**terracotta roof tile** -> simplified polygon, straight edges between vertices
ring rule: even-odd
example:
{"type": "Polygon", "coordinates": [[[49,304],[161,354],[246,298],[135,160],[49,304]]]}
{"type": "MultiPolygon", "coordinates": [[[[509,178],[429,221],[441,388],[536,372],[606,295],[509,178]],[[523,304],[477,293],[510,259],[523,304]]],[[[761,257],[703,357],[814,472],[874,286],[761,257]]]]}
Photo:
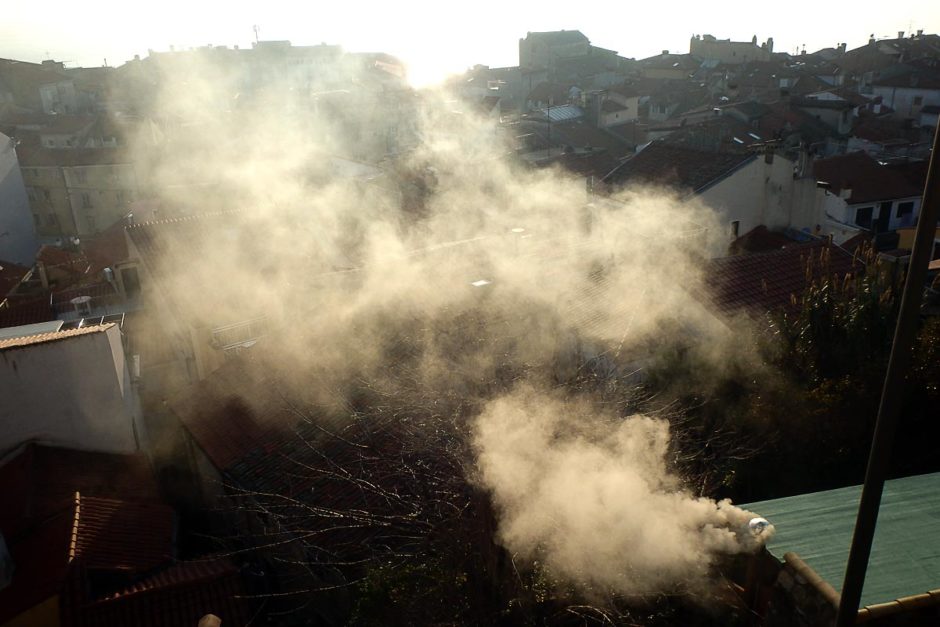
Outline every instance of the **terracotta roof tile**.
{"type": "Polygon", "coordinates": [[[55,315],[50,304],[50,299],[48,293],[41,293],[37,295],[19,295],[9,296],[5,299],[0,299],[0,328],[4,328],[32,324],[49,321],[55,319],[55,315]]]}
{"type": "Polygon", "coordinates": [[[132,501],[86,496],[76,493],[74,504],[74,519],[68,560],[81,559],[87,568],[96,570],[143,572],[170,561],[173,557],[175,522],[173,510],[168,506],[154,502],[132,501]]]}
{"type": "Polygon", "coordinates": [[[862,262],[855,259],[851,253],[838,246],[828,245],[824,239],[803,243],[768,252],[713,259],[708,263],[705,275],[708,297],[720,311],[727,313],[742,311],[759,314],[790,305],[792,296],[799,297],[811,283],[825,276],[835,277],[841,280],[848,274],[857,272],[863,268],[862,262]]]}
{"type": "Polygon", "coordinates": [[[246,367],[240,360],[227,363],[206,380],[193,385],[170,402],[170,407],[216,467],[223,471],[271,438],[278,428],[291,421],[284,419],[284,404],[277,396],[277,383],[264,375],[260,368],[246,367]]]}
{"type": "Polygon", "coordinates": [[[159,494],[148,460],[144,455],[125,455],[80,451],[31,443],[25,446],[16,456],[6,460],[0,468],[0,531],[9,538],[35,523],[69,506],[73,502],[75,491],[90,496],[113,498],[156,500],[159,494]]]}
{"type": "Polygon", "coordinates": [[[39,344],[58,341],[80,336],[103,332],[114,326],[114,322],[105,324],[83,327],[61,331],[0,340],[0,351],[24,347],[39,344]]]}
{"type": "Polygon", "coordinates": [[[172,565],[126,588],[99,600],[86,601],[80,597],[81,586],[73,586],[66,602],[72,608],[64,623],[69,627],[136,627],[195,626],[203,615],[212,613],[220,617],[224,626],[243,627],[249,624],[256,613],[251,600],[246,598],[246,587],[237,567],[229,559],[218,558],[183,562],[172,565]]]}

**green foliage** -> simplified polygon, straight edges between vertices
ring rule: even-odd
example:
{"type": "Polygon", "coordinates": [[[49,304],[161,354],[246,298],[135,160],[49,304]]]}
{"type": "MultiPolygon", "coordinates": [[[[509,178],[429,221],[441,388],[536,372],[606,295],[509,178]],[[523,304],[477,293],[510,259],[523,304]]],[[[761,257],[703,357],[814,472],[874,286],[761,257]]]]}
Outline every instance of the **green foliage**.
{"type": "Polygon", "coordinates": [[[866,263],[863,271],[839,278],[829,271],[829,260],[825,252],[817,259],[810,258],[806,262],[807,277],[820,276],[797,301],[798,310],[774,314],[775,325],[785,346],[780,364],[792,375],[811,384],[849,374],[876,374],[884,368],[890,348],[897,314],[897,297],[903,285],[903,274],[897,265],[881,262],[870,247],[860,253],[866,263]]]}
{"type": "MultiPolygon", "coordinates": [[[[740,344],[717,364],[715,357],[684,343],[663,347],[646,383],[649,396],[672,408],[678,465],[702,492],[712,495],[727,495],[739,501],[757,500],[862,482],[896,322],[905,273],[898,265],[881,261],[869,247],[858,254],[864,265],[855,275],[836,277],[830,270],[827,252],[804,260],[809,287],[803,295],[794,295],[789,309],[768,315],[766,327],[752,336],[742,330],[740,344]]],[[[940,406],[940,319],[924,319],[917,335],[911,368],[905,383],[902,416],[893,459],[893,472],[897,475],[940,470],[940,460],[933,445],[940,435],[937,413],[940,406]]]]}

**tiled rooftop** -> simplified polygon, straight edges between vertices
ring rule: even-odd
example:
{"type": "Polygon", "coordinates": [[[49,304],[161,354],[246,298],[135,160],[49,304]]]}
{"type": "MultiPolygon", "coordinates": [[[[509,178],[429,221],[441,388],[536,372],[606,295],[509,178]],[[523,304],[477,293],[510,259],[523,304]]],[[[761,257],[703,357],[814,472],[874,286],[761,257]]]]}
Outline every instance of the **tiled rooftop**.
{"type": "Polygon", "coordinates": [[[0,468],[0,530],[9,538],[28,526],[70,506],[77,491],[87,496],[111,498],[154,500],[158,498],[158,490],[147,459],[142,455],[125,455],[91,452],[34,444],[28,444],[14,456],[3,459],[0,468]]]}
{"type": "Polygon", "coordinates": [[[626,161],[616,169],[605,177],[604,182],[617,187],[621,187],[628,184],[651,184],[675,187],[681,190],[699,193],[726,177],[755,158],[752,154],[707,152],[668,144],[662,141],[655,141],[634,157],[626,161]]]}
{"type": "Polygon", "coordinates": [[[812,281],[816,281],[824,276],[837,277],[840,281],[848,274],[858,272],[863,268],[862,262],[853,258],[853,254],[838,246],[829,245],[823,240],[815,240],[802,244],[789,245],[774,251],[714,259],[708,262],[705,274],[706,288],[709,292],[708,296],[719,310],[728,313],[740,311],[761,314],[772,309],[790,306],[792,296],[799,298],[812,281]]]}
{"type": "Polygon", "coordinates": [[[16,565],[12,585],[0,591],[0,624],[62,591],[73,558],[79,558],[99,570],[123,572],[149,569],[173,555],[172,510],[147,500],[159,498],[148,462],[143,456],[93,453],[29,444],[13,457],[5,459],[0,469],[0,528],[16,565]],[[76,499],[76,490],[88,494],[76,499]]]}
{"type": "Polygon", "coordinates": [[[158,502],[132,501],[86,496],[76,493],[74,501],[74,520],[68,561],[81,559],[87,568],[97,570],[143,572],[170,561],[173,557],[175,522],[173,509],[158,502]]]}
{"type": "Polygon", "coordinates": [[[918,196],[922,195],[926,178],[927,161],[883,165],[862,151],[815,161],[813,165],[813,173],[817,181],[824,181],[830,184],[832,192],[837,194],[844,189],[851,189],[851,194],[848,200],[849,204],[918,196]]]}
{"type": "Polygon", "coordinates": [[[10,350],[40,344],[65,340],[74,337],[104,332],[114,326],[114,323],[90,326],[60,331],[6,339],[0,341],[0,351],[10,350]]]}

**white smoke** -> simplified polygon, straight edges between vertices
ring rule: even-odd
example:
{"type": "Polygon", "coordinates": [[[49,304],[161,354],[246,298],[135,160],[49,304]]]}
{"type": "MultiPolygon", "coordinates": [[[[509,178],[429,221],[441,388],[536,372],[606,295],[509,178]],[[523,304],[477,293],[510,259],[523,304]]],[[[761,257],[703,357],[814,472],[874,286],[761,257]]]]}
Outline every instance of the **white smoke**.
{"type": "Polygon", "coordinates": [[[703,588],[718,556],[755,550],[773,535],[772,525],[754,534],[747,525],[756,515],[732,505],[729,500],[716,501],[691,495],[668,466],[669,433],[666,421],[638,415],[625,418],[600,414],[582,401],[563,401],[529,387],[489,403],[477,421],[475,442],[483,484],[491,490],[500,516],[499,538],[510,552],[526,558],[543,560],[553,574],[588,589],[600,587],[631,596],[703,588]]]}

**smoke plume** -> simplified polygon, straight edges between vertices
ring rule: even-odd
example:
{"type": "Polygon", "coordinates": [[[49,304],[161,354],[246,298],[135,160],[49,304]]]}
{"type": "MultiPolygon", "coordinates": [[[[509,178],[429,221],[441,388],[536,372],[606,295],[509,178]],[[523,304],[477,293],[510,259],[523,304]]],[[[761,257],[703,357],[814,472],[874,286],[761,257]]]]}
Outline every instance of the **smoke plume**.
{"type": "Polygon", "coordinates": [[[667,422],[644,416],[621,418],[600,414],[583,401],[563,401],[531,388],[524,388],[490,403],[479,417],[475,440],[483,482],[492,492],[501,517],[500,538],[510,551],[528,559],[541,558],[554,574],[590,589],[613,589],[628,596],[702,588],[717,557],[756,549],[773,534],[772,526],[755,535],[747,525],[756,515],[724,501],[692,496],[668,468],[669,432],[667,422]]]}
{"type": "Polygon", "coordinates": [[[693,296],[700,283],[701,260],[714,251],[708,235],[723,232],[711,209],[661,190],[634,189],[613,198],[588,198],[583,182],[556,169],[535,170],[514,165],[508,143],[491,121],[478,120],[441,93],[417,93],[347,59],[299,94],[295,84],[270,83],[248,92],[239,76],[208,59],[169,57],[152,62],[153,95],[139,105],[150,121],[135,147],[158,218],[225,210],[165,252],[187,263],[168,267],[150,296],[195,326],[212,329],[263,314],[267,334],[253,351],[269,354],[285,386],[330,416],[339,416],[366,392],[383,403],[428,407],[431,416],[452,397],[483,411],[475,423],[474,462],[500,513],[500,539],[513,554],[543,558],[558,576],[631,594],[669,590],[704,582],[717,555],[750,550],[761,540],[742,532],[752,515],[729,504],[691,496],[668,466],[669,432],[666,422],[644,416],[618,418],[588,405],[540,392],[579,376],[586,367],[618,375],[638,369],[664,339],[689,338],[719,366],[733,346],[731,331],[693,296]],[[392,136],[400,152],[394,160],[382,157],[392,136]]]}

